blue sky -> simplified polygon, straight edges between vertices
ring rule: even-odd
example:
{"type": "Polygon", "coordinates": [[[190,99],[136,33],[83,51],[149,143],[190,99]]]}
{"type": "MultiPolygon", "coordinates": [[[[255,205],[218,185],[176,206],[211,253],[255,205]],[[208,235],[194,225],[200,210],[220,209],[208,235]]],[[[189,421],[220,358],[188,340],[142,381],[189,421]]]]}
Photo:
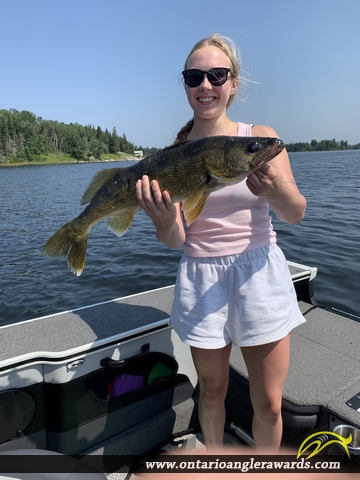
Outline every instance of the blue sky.
{"type": "Polygon", "coordinates": [[[205,36],[217,32],[231,36],[240,46],[245,70],[254,83],[245,102],[236,104],[228,113],[233,120],[272,126],[286,143],[326,139],[347,140],[351,143],[360,143],[360,0],[201,0],[0,0],[0,108],[31,111],[42,118],[68,123],[90,124],[111,130],[115,126],[119,135],[125,134],[135,145],[163,147],[172,143],[176,133],[191,116],[180,77],[185,58],[195,42],[205,36]]]}

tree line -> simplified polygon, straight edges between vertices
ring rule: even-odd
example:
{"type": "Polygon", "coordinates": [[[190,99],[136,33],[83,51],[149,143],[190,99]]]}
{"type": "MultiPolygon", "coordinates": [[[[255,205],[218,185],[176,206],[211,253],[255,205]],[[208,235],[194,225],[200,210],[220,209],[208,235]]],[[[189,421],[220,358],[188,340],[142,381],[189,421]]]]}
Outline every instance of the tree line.
{"type": "Polygon", "coordinates": [[[48,154],[67,154],[77,160],[101,159],[104,154],[117,154],[121,152],[133,155],[135,150],[143,150],[145,157],[159,149],[153,148],[143,148],[128,141],[125,134],[118,136],[115,126],[110,133],[106,128],[104,132],[99,125],[96,129],[93,125],[83,126],[77,123],[67,124],[52,120],[45,120],[26,110],[20,111],[11,109],[7,110],[0,110],[0,163],[9,163],[30,162],[40,160],[45,161],[48,154]]]}
{"type": "MultiPolygon", "coordinates": [[[[135,145],[127,139],[125,134],[118,136],[115,126],[110,133],[106,128],[104,132],[99,125],[96,129],[93,125],[83,126],[77,123],[67,124],[52,120],[45,120],[29,111],[23,110],[11,109],[7,110],[0,110],[0,163],[14,163],[39,161],[46,161],[48,155],[53,154],[57,155],[66,154],[77,160],[101,159],[105,155],[110,154],[115,156],[121,152],[133,155],[135,150],[142,150],[145,157],[160,150],[154,147],[150,148],[135,145]]],[[[334,139],[308,142],[291,143],[286,145],[287,151],[292,152],[335,150],[360,149],[360,144],[349,146],[347,141],[338,141],[334,139]]]]}
{"type": "Polygon", "coordinates": [[[308,142],[302,142],[286,144],[286,148],[288,152],[295,152],[318,151],[344,150],[353,149],[360,149],[360,143],[356,145],[349,145],[348,142],[343,140],[339,141],[333,140],[322,140],[319,142],[313,139],[310,143],[308,142]]]}

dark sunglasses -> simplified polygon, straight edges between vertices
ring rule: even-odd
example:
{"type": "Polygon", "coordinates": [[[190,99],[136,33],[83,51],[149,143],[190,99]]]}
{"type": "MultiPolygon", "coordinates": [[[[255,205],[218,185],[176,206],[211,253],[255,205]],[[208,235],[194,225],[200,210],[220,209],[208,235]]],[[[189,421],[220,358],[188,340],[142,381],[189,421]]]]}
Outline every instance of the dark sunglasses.
{"type": "Polygon", "coordinates": [[[206,74],[208,81],[214,86],[221,86],[227,81],[230,70],[229,68],[216,67],[208,71],[203,71],[199,69],[193,69],[185,70],[182,72],[186,85],[190,87],[197,87],[203,82],[204,74],[206,74]]]}

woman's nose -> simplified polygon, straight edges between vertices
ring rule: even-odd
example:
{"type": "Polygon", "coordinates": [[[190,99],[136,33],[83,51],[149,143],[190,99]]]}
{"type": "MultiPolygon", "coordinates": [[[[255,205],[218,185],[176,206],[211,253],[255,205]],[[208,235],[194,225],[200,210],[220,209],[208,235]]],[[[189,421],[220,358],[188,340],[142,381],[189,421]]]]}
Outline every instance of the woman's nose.
{"type": "Polygon", "coordinates": [[[207,73],[205,71],[203,74],[203,79],[199,87],[205,89],[211,89],[211,84],[208,79],[207,73]]]}

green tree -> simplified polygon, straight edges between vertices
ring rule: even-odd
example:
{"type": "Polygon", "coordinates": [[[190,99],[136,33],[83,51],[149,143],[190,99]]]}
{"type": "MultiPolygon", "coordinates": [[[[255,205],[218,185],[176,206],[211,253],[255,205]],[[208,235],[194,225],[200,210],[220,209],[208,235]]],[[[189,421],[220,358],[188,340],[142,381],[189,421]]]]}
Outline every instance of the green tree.
{"type": "MultiPolygon", "coordinates": [[[[59,153],[66,153],[80,160],[87,159],[90,155],[99,158],[105,153],[109,152],[116,154],[120,151],[133,154],[135,147],[127,138],[125,134],[118,136],[115,126],[110,134],[106,128],[103,132],[101,128],[90,124],[84,126],[77,123],[66,124],[58,121],[44,119],[27,110],[19,111],[15,109],[0,109],[0,153],[1,161],[9,161],[13,162],[26,160],[31,161],[40,155],[59,153]]],[[[158,149],[137,148],[144,151],[145,155],[152,153],[158,149]]]]}
{"type": "Polygon", "coordinates": [[[115,154],[119,152],[120,150],[120,140],[117,134],[116,126],[115,128],[114,126],[112,132],[110,136],[109,147],[109,153],[113,153],[115,154]]]}
{"type": "Polygon", "coordinates": [[[125,132],[121,138],[120,147],[121,145],[121,151],[127,153],[133,154],[134,152],[134,145],[127,140],[125,132]]]}
{"type": "Polygon", "coordinates": [[[3,155],[6,155],[6,145],[7,141],[9,138],[9,131],[7,123],[7,119],[4,115],[4,117],[0,117],[0,150],[3,155]]]}
{"type": "Polygon", "coordinates": [[[89,146],[88,142],[86,138],[78,138],[74,143],[69,153],[73,157],[78,160],[87,160],[89,156],[90,152],[89,146]]]}
{"type": "Polygon", "coordinates": [[[104,141],[104,135],[100,126],[98,126],[96,132],[96,139],[101,142],[104,141]]]}
{"type": "Polygon", "coordinates": [[[108,153],[108,149],[106,145],[102,141],[97,139],[96,137],[89,142],[89,150],[90,156],[92,156],[95,158],[101,158],[102,154],[107,153],[108,153]]]}
{"type": "Polygon", "coordinates": [[[348,143],[348,141],[345,141],[341,140],[340,143],[340,150],[347,150],[349,148],[348,143]]]}
{"type": "Polygon", "coordinates": [[[25,148],[28,152],[26,156],[30,155],[32,157],[36,155],[39,155],[43,153],[45,149],[45,140],[43,135],[41,134],[37,134],[39,135],[33,135],[27,138],[25,142],[25,148]]]}

